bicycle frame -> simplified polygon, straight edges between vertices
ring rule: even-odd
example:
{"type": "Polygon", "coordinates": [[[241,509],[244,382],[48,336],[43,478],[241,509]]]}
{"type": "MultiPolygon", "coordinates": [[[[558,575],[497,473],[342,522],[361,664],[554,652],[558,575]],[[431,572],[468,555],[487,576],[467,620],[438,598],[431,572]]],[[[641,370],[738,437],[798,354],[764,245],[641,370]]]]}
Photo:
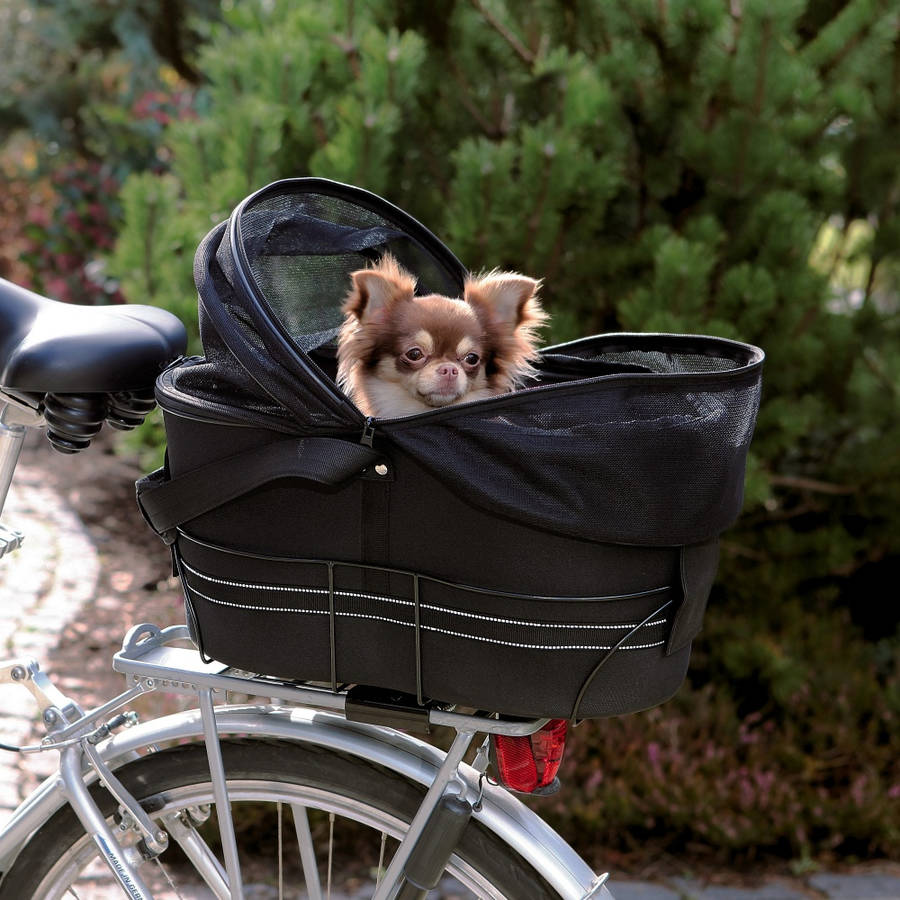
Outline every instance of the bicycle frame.
{"type": "MultiPolygon", "coordinates": [[[[216,727],[219,735],[254,735],[303,742],[365,758],[428,787],[436,781],[445,759],[439,750],[406,734],[346,720],[338,716],[302,708],[293,709],[227,706],[216,709],[216,727]]],[[[527,860],[565,899],[582,900],[612,896],[595,874],[556,832],[506,791],[485,784],[481,807],[474,816],[527,860]]],[[[112,768],[155,745],[169,741],[200,740],[204,735],[202,716],[199,710],[191,710],[141,724],[118,734],[98,748],[103,761],[112,768]]],[[[59,776],[51,776],[20,806],[0,836],[0,867],[5,871],[32,832],[66,802],[59,776]]],[[[462,763],[457,771],[467,791],[478,794],[479,773],[462,763]]],[[[98,778],[92,771],[87,780],[90,785],[98,778]]]]}

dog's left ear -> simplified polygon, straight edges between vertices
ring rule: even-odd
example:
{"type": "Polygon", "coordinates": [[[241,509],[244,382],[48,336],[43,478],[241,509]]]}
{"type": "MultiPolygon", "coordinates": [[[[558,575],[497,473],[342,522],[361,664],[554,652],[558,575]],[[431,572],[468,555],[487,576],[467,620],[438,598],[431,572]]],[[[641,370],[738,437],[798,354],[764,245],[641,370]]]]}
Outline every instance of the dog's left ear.
{"type": "Polygon", "coordinates": [[[359,270],[351,273],[353,287],[344,304],[344,312],[353,314],[361,321],[370,317],[398,301],[408,301],[413,299],[416,283],[415,278],[403,269],[391,255],[385,254],[374,268],[359,270]]]}
{"type": "Polygon", "coordinates": [[[479,278],[467,280],[464,292],[464,299],[481,315],[496,323],[515,327],[531,320],[542,320],[544,316],[536,295],[541,282],[514,272],[492,272],[479,278]]]}

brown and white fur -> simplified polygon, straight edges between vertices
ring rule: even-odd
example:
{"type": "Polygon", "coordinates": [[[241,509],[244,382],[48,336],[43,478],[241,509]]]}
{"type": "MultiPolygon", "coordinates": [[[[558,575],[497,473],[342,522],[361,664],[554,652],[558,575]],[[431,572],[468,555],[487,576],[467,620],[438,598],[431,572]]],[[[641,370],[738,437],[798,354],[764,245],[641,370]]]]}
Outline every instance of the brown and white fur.
{"type": "Polygon", "coordinates": [[[364,414],[381,419],[404,416],[513,391],[518,381],[533,371],[530,362],[536,355],[535,330],[547,319],[536,296],[540,282],[516,273],[495,271],[466,281],[462,298],[451,298],[435,294],[415,296],[416,279],[387,254],[372,268],[352,272],[352,286],[344,305],[345,320],[338,341],[338,384],[364,414]]]}

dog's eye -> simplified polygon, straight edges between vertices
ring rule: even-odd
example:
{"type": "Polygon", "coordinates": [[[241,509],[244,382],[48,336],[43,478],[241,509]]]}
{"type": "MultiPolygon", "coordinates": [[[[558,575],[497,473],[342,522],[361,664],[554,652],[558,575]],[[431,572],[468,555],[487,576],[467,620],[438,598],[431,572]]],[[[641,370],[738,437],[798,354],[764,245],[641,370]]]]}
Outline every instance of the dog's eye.
{"type": "Polygon", "coordinates": [[[410,349],[404,354],[406,358],[413,362],[421,360],[424,356],[423,350],[416,347],[410,349]]]}
{"type": "Polygon", "coordinates": [[[478,364],[480,360],[478,353],[471,352],[464,357],[464,361],[467,365],[474,366],[478,364]]]}

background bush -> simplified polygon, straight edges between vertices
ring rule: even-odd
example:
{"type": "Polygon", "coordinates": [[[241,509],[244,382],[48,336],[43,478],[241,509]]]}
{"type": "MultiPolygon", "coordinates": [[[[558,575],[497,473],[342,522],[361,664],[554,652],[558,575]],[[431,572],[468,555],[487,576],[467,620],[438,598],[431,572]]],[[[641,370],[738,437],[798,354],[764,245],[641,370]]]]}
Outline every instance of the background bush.
{"type": "Polygon", "coordinates": [[[195,48],[203,39],[207,19],[219,13],[215,0],[182,0],[82,3],[75,0],[5,0],[0,6],[0,139],[3,144],[0,174],[6,191],[19,192],[24,184],[30,187],[26,215],[11,213],[3,223],[4,239],[0,257],[21,271],[20,282],[64,301],[83,303],[122,302],[117,283],[105,272],[105,259],[122,221],[118,190],[130,172],[166,170],[168,159],[159,137],[171,119],[192,114],[193,85],[200,77],[192,62],[195,48]]]}
{"type": "Polygon", "coordinates": [[[667,853],[722,860],[900,857],[900,616],[894,590],[900,555],[900,346],[898,342],[900,69],[897,0],[628,2],[472,0],[301,3],[271,1],[231,4],[205,37],[193,69],[204,76],[187,115],[164,125],[153,164],[126,178],[120,197],[125,222],[109,266],[127,300],[160,303],[195,324],[190,264],[199,239],[246,194],[279,177],[311,174],[354,183],[381,194],[427,224],[470,268],[511,267],[545,278],[553,340],[618,329],[712,333],[760,344],[766,351],[765,392],[748,472],[745,514],[725,538],[720,576],[687,685],[671,704],[638,716],[586,724],[576,731],[567,765],[569,789],[551,808],[558,825],[601,863],[644,864],[667,853]]]}

